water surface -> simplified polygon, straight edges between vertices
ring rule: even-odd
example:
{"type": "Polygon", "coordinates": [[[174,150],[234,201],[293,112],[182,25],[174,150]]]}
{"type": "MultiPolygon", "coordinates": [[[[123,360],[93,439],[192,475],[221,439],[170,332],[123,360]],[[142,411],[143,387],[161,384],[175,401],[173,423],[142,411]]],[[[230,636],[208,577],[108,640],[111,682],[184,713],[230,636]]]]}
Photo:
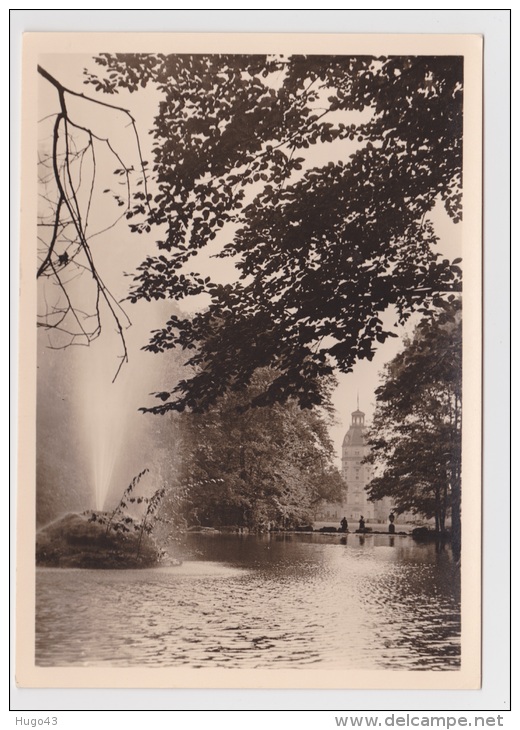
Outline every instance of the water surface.
{"type": "Polygon", "coordinates": [[[187,558],[181,567],[115,571],[111,570],[37,569],[36,663],[41,666],[110,666],[271,668],[418,669],[454,670],[460,668],[460,613],[459,572],[447,549],[436,551],[435,545],[418,545],[409,537],[348,535],[343,545],[340,536],[294,534],[259,536],[208,533],[187,535],[182,549],[187,558]]]}

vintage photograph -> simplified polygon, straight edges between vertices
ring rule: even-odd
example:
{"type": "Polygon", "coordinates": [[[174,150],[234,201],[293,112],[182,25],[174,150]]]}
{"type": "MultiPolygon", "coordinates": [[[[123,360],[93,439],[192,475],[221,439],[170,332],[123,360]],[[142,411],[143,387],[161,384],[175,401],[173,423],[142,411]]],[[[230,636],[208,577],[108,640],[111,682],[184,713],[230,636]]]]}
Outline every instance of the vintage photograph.
{"type": "Polygon", "coordinates": [[[33,609],[21,614],[20,677],[30,686],[233,686],[425,687],[479,687],[480,675],[480,311],[481,39],[475,36],[246,36],[30,35],[25,38],[22,316],[27,318],[28,407],[23,480],[22,579],[34,595],[33,609]]]}

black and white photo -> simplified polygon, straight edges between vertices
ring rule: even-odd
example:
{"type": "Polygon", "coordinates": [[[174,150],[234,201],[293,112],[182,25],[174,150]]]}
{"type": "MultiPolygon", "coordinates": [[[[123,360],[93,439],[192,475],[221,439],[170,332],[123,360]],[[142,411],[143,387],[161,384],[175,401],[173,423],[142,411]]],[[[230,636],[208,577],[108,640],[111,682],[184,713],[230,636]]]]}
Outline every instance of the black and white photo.
{"type": "Polygon", "coordinates": [[[26,508],[19,527],[21,581],[34,598],[34,611],[20,611],[19,681],[24,686],[477,688],[480,676],[481,47],[479,36],[446,36],[31,34],[25,39],[21,318],[25,322],[20,495],[26,508]]]}

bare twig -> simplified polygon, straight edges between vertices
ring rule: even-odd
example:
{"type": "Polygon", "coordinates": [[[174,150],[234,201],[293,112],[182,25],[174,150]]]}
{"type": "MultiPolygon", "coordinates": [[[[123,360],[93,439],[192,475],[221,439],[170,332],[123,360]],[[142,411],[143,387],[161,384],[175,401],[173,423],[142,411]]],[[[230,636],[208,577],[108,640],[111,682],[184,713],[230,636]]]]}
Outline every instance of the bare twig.
{"type": "MultiPolygon", "coordinates": [[[[38,325],[67,336],[70,344],[88,344],[101,334],[101,301],[107,306],[122,345],[122,353],[114,380],[129,358],[124,331],[131,323],[122,307],[106,286],[99,272],[88,240],[112,228],[129,211],[131,200],[130,173],[133,167],[126,165],[108,137],[102,137],[87,126],[72,118],[67,107],[67,97],[71,96],[122,113],[128,118],[135,137],[144,186],[147,192],[147,181],[141,147],[135,120],[129,110],[72,90],[64,86],[46,70],[38,65],[38,73],[57,90],[59,103],[59,112],[46,118],[55,117],[51,136],[52,150],[48,157],[39,154],[39,163],[45,172],[39,177],[40,185],[55,185],[57,193],[53,198],[45,192],[40,198],[53,208],[52,217],[42,214],[39,226],[51,229],[50,240],[38,238],[44,248],[37,271],[37,278],[44,277],[56,284],[65,305],[56,304],[50,308],[45,296],[46,313],[39,316],[38,325]],[[98,231],[87,234],[96,184],[97,161],[96,156],[96,143],[101,143],[118,162],[125,179],[126,201],[118,197],[118,205],[124,205],[124,212],[110,225],[98,231]],[[89,272],[95,285],[94,313],[88,314],[77,306],[67,286],[83,272],[89,272]],[[80,194],[87,199],[82,208],[78,194],[83,187],[84,165],[89,152],[92,166],[92,174],[88,190],[80,194]],[[82,145],[77,144],[78,134],[86,134],[87,142],[82,145]],[[76,272],[68,279],[63,273],[65,269],[76,272]],[[85,326],[89,319],[94,319],[94,323],[85,326]]],[[[146,191],[145,200],[150,212],[149,197],[146,191]]],[[[52,343],[52,349],[62,349],[52,343]]]]}

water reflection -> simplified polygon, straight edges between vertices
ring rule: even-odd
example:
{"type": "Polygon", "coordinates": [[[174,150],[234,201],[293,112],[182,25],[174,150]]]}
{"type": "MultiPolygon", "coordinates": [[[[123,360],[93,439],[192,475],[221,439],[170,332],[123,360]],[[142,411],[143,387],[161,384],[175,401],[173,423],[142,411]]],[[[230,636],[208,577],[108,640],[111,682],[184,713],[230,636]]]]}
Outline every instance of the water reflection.
{"type": "Polygon", "coordinates": [[[43,666],[157,666],[278,668],[319,666],[352,669],[457,669],[460,665],[459,573],[447,549],[436,553],[434,545],[417,545],[408,537],[378,535],[366,536],[350,534],[345,537],[310,534],[252,536],[208,533],[187,535],[183,549],[186,560],[181,567],[137,571],[37,570],[36,662],[43,666]]]}

